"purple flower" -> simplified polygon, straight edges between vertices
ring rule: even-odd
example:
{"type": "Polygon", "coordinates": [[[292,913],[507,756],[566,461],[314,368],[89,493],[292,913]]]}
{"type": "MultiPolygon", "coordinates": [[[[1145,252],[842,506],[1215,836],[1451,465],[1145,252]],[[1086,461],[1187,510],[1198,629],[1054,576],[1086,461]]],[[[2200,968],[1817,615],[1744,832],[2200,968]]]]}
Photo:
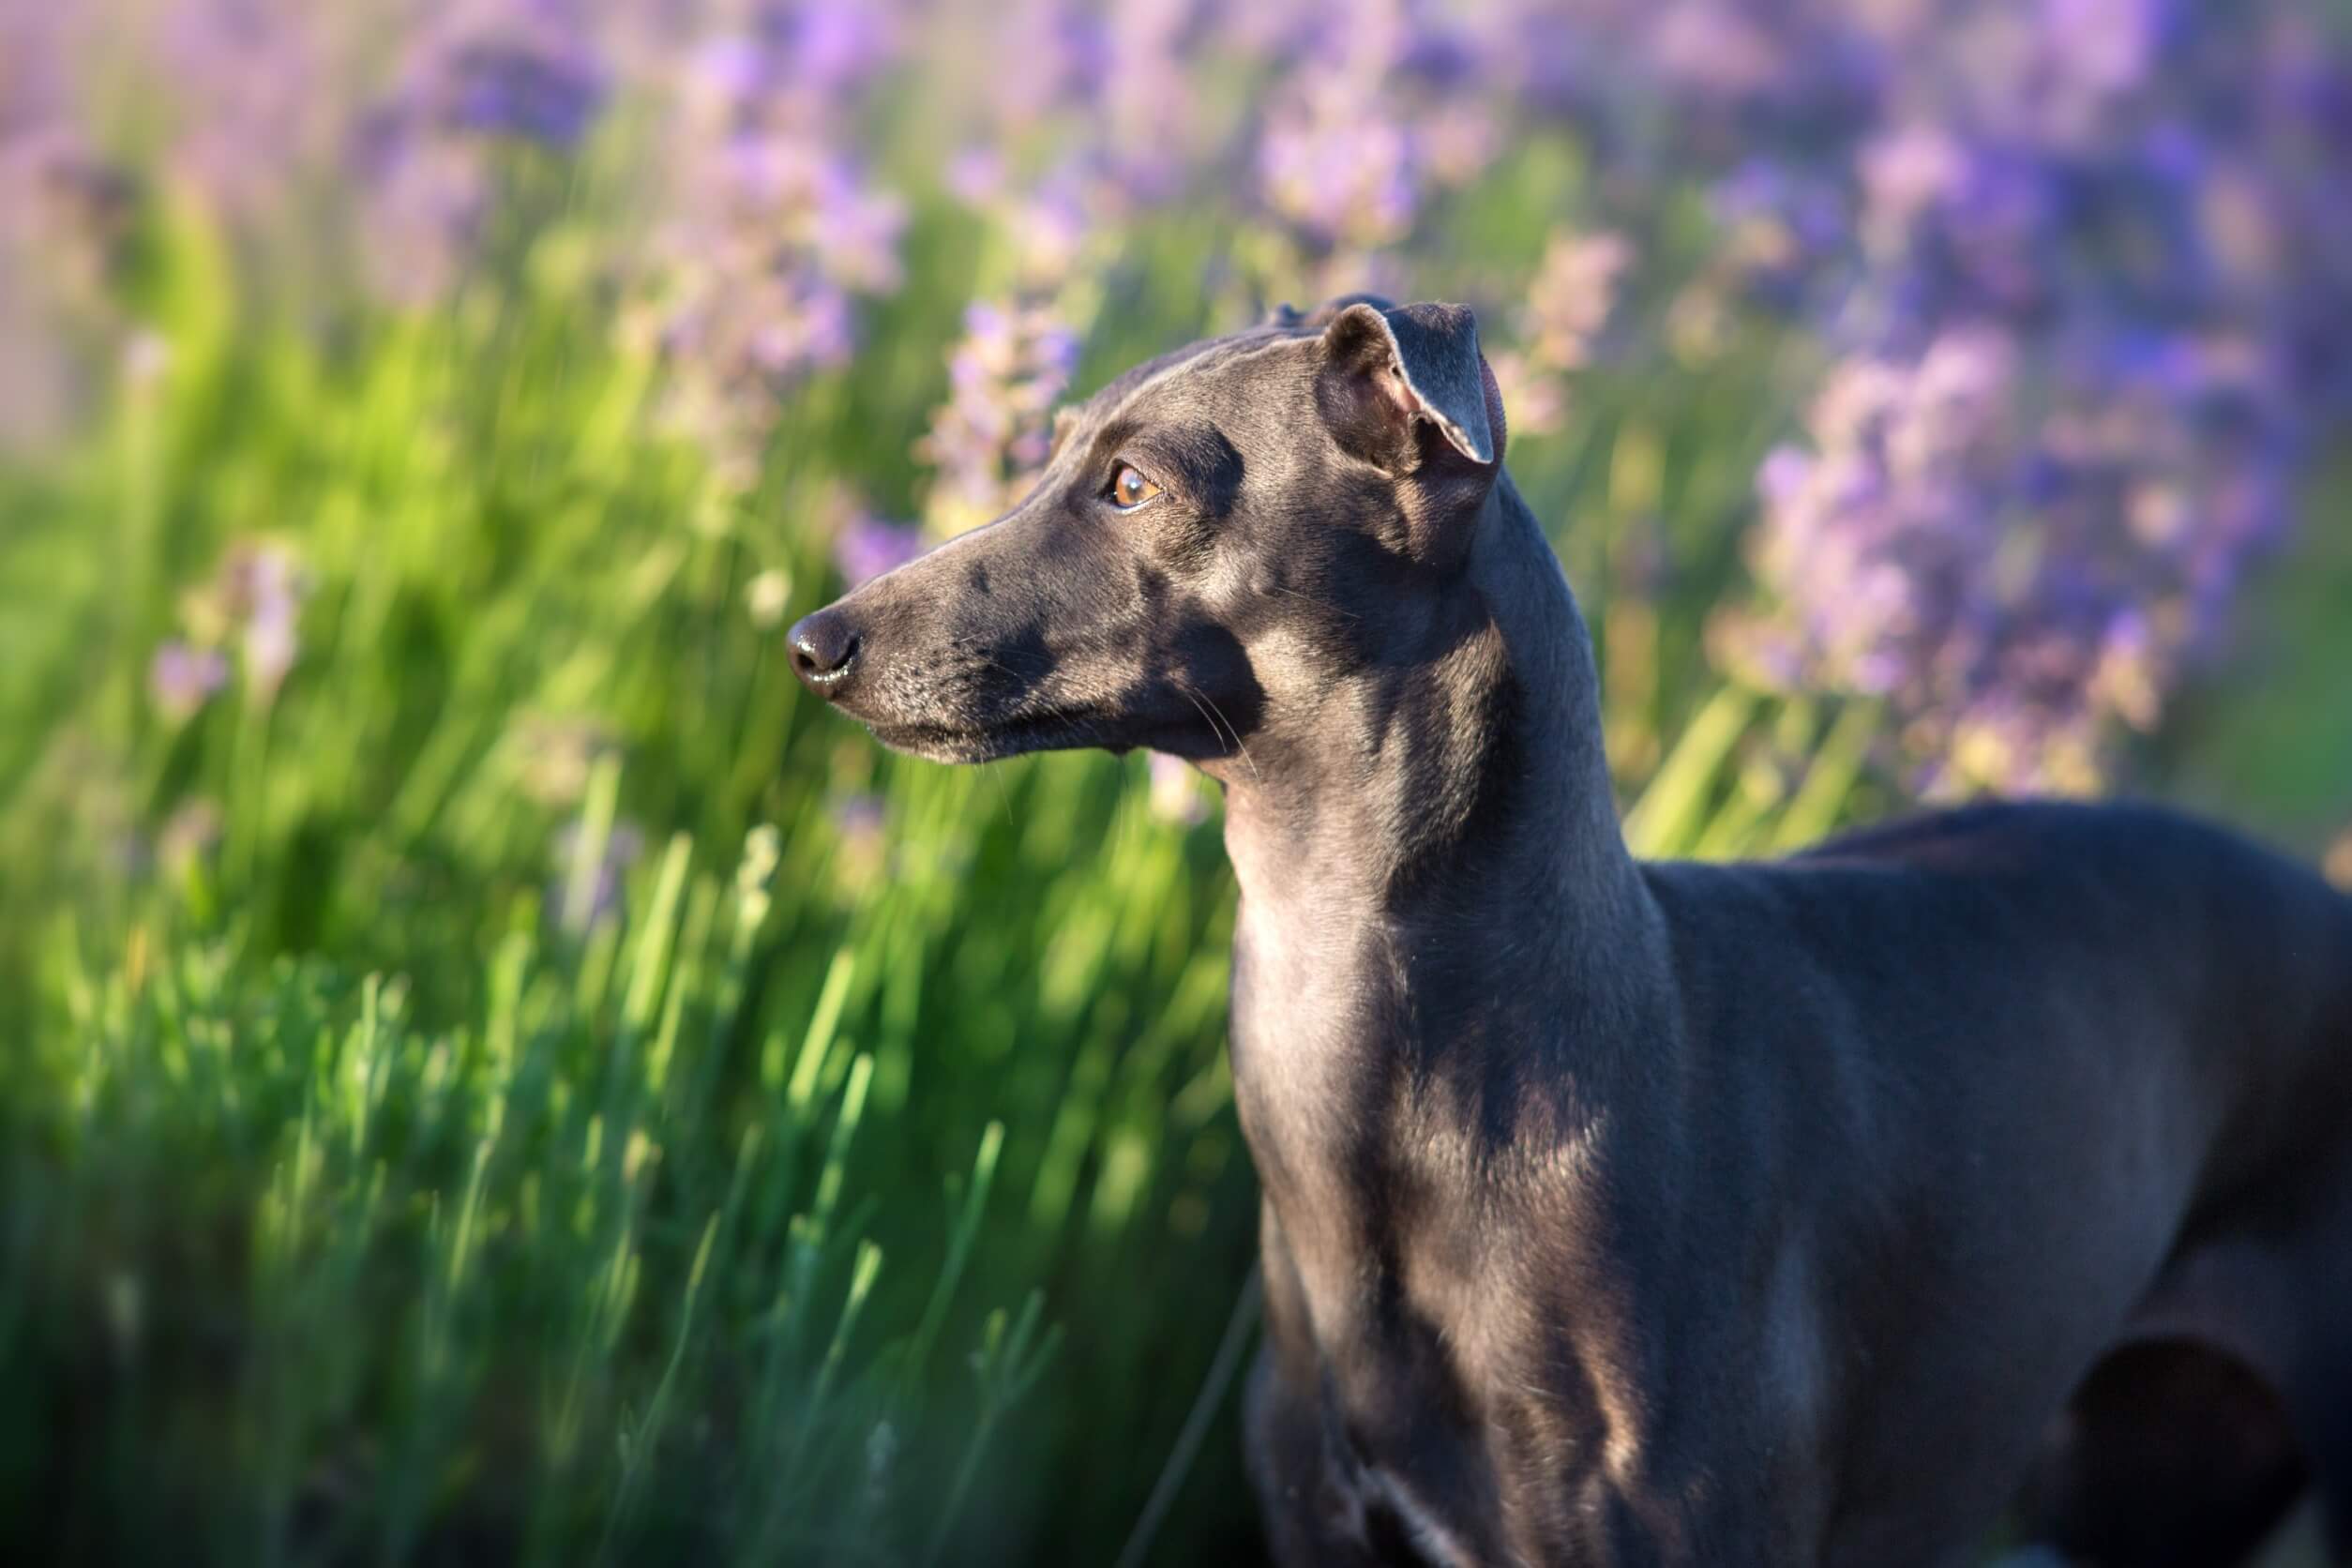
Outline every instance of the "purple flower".
{"type": "Polygon", "coordinates": [[[248,544],[234,550],[225,561],[219,585],[221,601],[232,620],[241,625],[243,662],[248,684],[264,701],[273,699],[298,655],[297,623],[304,586],[294,559],[281,548],[266,544],[248,544]]]}
{"type": "MultiPolygon", "coordinates": [[[[272,700],[297,657],[300,606],[308,588],[300,565],[287,550],[274,543],[248,539],[231,546],[210,581],[186,600],[184,614],[198,648],[215,649],[237,644],[249,689],[263,702],[272,700]]],[[[161,654],[153,671],[159,700],[167,686],[176,698],[187,695],[189,680],[209,669],[208,663],[191,664],[174,652],[166,670],[161,654]]],[[[208,661],[219,654],[195,656],[208,661]]]]}
{"type": "Polygon", "coordinates": [[[817,265],[825,276],[848,291],[883,295],[897,290],[904,279],[897,249],[906,221],[906,205],[897,196],[865,185],[849,166],[837,160],[826,162],[817,177],[809,221],[817,265]]]}
{"type": "Polygon", "coordinates": [[[62,126],[37,127],[0,144],[0,265],[41,272],[56,292],[56,305],[85,309],[110,303],[110,291],[123,266],[129,239],[143,201],[141,184],[131,173],[103,158],[74,130],[62,126]]]}
{"type": "Polygon", "coordinates": [[[112,57],[143,78],[156,102],[176,112],[166,158],[173,172],[251,238],[265,232],[274,239],[306,216],[294,210],[296,191],[339,158],[356,114],[363,118],[374,94],[338,62],[339,39],[331,9],[294,0],[174,0],[158,8],[152,23],[134,30],[115,47],[112,57]]]}
{"type": "Polygon", "coordinates": [[[1527,301],[1527,322],[1530,351],[1541,363],[1561,370],[1576,369],[1590,361],[1596,338],[1614,309],[1618,282],[1636,258],[1633,246],[1621,234],[1609,231],[1585,234],[1559,227],[1552,232],[1527,301]]]}
{"type": "Polygon", "coordinates": [[[1534,434],[1558,429],[1566,410],[1565,378],[1591,361],[1597,338],[1614,308],[1617,282],[1635,259],[1630,243],[1613,231],[1586,234],[1562,227],[1554,229],[1515,325],[1518,347],[1496,350],[1489,357],[1515,431],[1534,434]]]}
{"type": "Polygon", "coordinates": [[[1339,91],[1306,93],[1274,113],[1259,149],[1259,175],[1269,206],[1319,240],[1373,249],[1401,237],[1415,217],[1418,196],[1414,145],[1404,127],[1365,100],[1339,91]]]}
{"type": "Polygon", "coordinates": [[[1851,240],[1851,203],[1842,181],[1806,163],[1780,156],[1759,155],[1747,158],[1710,191],[1711,211],[1722,234],[1719,266],[1746,296],[1786,309],[1799,308],[1807,298],[1835,286],[1845,273],[1843,262],[1851,240]]]}
{"type": "Polygon", "coordinates": [[[584,822],[577,818],[559,826],[550,848],[554,868],[547,887],[545,905],[550,916],[578,932],[621,915],[626,873],[641,856],[644,845],[643,834],[631,823],[617,821],[611,826],[593,865],[582,863],[589,851],[584,822]],[[574,907],[573,891],[576,882],[585,892],[584,907],[574,907]]]}
{"type": "Polygon", "coordinates": [[[756,25],[771,62],[787,62],[794,81],[815,93],[838,95],[864,85],[892,63],[899,48],[899,23],[891,5],[871,0],[788,0],[763,8],[756,25]]]}
{"type": "Polygon", "coordinates": [[[1158,751],[1148,752],[1149,797],[1152,813],[1161,821],[1181,826],[1194,826],[1205,821],[1209,810],[1202,792],[1200,778],[1189,762],[1158,751]]]}
{"type": "Polygon", "coordinates": [[[887,809],[881,796],[862,792],[837,797],[828,815],[839,847],[833,869],[839,892],[853,897],[874,887],[888,862],[887,809]]]}
{"type": "Polygon", "coordinates": [[[957,200],[972,207],[985,207],[994,201],[1004,188],[1007,173],[1003,153],[994,146],[979,145],[963,148],[949,160],[944,177],[945,187],[957,200]]]}
{"type": "Polygon", "coordinates": [[[2040,23],[2043,49],[2073,85],[2090,93],[2112,96],[2137,88],[2149,78],[2173,21],[2171,0],[2042,0],[2040,23]]]}
{"type": "Polygon", "coordinates": [[[1486,56],[1481,41],[1465,28],[1440,23],[1415,8],[1395,5],[1330,8],[1300,6],[1288,23],[1265,25],[1257,46],[1281,62],[1254,149],[1259,195],[1265,209],[1316,255],[1337,262],[1322,282],[1364,269],[1364,259],[1406,237],[1436,192],[1481,173],[1500,144],[1496,98],[1473,63],[1486,56]]]}
{"type": "Polygon", "coordinates": [[[2095,785],[2112,728],[2151,728],[2184,667],[2211,650],[2225,623],[2221,612],[2252,562],[2274,538],[2277,509],[2268,455],[2200,442],[2190,409],[2245,371],[2191,341],[2139,347],[2104,369],[2074,353],[2055,365],[2052,347],[1983,325],[1940,333],[1917,358],[1857,357],[1838,367],[1812,412],[1809,450],[1782,449],[1763,468],[1756,571],[1783,613],[1731,634],[1733,649],[1777,684],[1798,679],[1890,699],[1929,787],[2079,791],[2095,785]]]}
{"type": "Polygon", "coordinates": [[[605,89],[602,74],[592,62],[575,53],[539,49],[516,40],[492,38],[459,44],[444,62],[445,80],[438,84],[438,110],[443,123],[451,128],[515,137],[567,151],[579,143],[603,103],[605,89]]]}
{"type": "Polygon", "coordinates": [[[945,176],[952,194],[993,221],[1001,242],[1013,253],[1018,283],[1025,294],[1045,294],[1071,281],[1090,243],[1098,249],[1118,225],[1120,213],[1102,168],[1081,158],[1063,161],[1035,180],[1018,186],[1011,184],[1001,158],[977,151],[959,156],[945,176]]]}
{"type": "Polygon", "coordinates": [[[1650,38],[1651,59],[1670,83],[1710,96],[1735,99],[1758,98],[1783,86],[1788,75],[1791,39],[1735,5],[1717,0],[1677,0],[1662,8],[1650,38]]]}
{"type": "Polygon", "coordinates": [[[981,303],[967,309],[965,337],[950,354],[950,398],[937,412],[916,452],[938,470],[925,511],[933,533],[947,535],[992,519],[1009,506],[1049,454],[1051,411],[1066,391],[1077,363],[1078,344],[1075,336],[1043,308],[981,303]]]}
{"type": "Polygon", "coordinates": [[[862,514],[850,520],[834,538],[834,559],[848,586],[855,586],[910,562],[924,553],[925,546],[919,529],[862,514]]]}
{"type": "Polygon", "coordinates": [[[607,98],[607,76],[587,15],[571,0],[473,0],[445,8],[417,34],[390,112],[418,119],[430,128],[458,133],[520,139],[561,151],[574,148],[589,128],[607,98]]]}
{"type": "Polygon", "coordinates": [[[1887,699],[1925,784],[2080,789],[2097,781],[2114,729],[2153,725],[2181,674],[2218,645],[2249,565],[2284,533],[2295,466],[2315,416],[2344,408],[2352,335],[2352,170],[2321,175],[2307,152],[2352,127],[2344,53],[2291,26],[2286,5],[2193,6],[2179,0],[2018,0],[1955,8],[1827,4],[1740,11],[1696,1],[1656,11],[1597,5],[1584,25],[1642,46],[1615,53],[1656,74],[1637,83],[1584,81],[1561,104],[1618,137],[1664,124],[1643,150],[1682,167],[1737,155],[1741,164],[1714,188],[1723,249],[1704,285],[1805,314],[1835,355],[1802,442],[1766,463],[1754,554],[1772,613],[1732,621],[1724,643],[1759,680],[1865,691],[1887,699]],[[2291,37],[2291,68],[2268,75],[2275,39],[2291,37]]]}
{"type": "Polygon", "coordinates": [[[509,141],[568,154],[582,138],[607,100],[606,71],[584,16],[565,0],[477,0],[445,9],[415,34],[391,91],[355,117],[346,141],[369,242],[365,255],[375,285],[388,299],[424,305],[445,294],[468,264],[499,191],[490,143],[509,141]]]}
{"type": "MultiPolygon", "coordinates": [[[[124,328],[119,288],[143,196],[136,181],[98,156],[71,128],[40,121],[28,111],[25,122],[13,128],[0,119],[0,448],[37,452],[55,445],[92,404],[104,371],[92,346],[124,328]]],[[[0,100],[11,90],[7,65],[0,63],[0,100]]],[[[15,106],[0,106],[1,117],[15,106]]]]}
{"type": "Polygon", "coordinates": [[[858,792],[840,797],[834,805],[831,815],[835,829],[846,842],[863,843],[879,837],[886,824],[887,816],[886,807],[879,796],[867,792],[858,792]]]}
{"type": "Polygon", "coordinates": [[[228,684],[229,667],[225,656],[216,649],[196,647],[183,641],[171,641],[158,647],[149,666],[149,690],[158,708],[172,723],[185,722],[228,684]]]}
{"type": "Polygon", "coordinates": [[[747,487],[784,398],[812,373],[846,362],[854,345],[857,296],[889,294],[902,282],[898,248],[907,210],[897,195],[873,184],[843,149],[852,143],[845,125],[864,89],[896,58],[899,30],[890,11],[813,3],[755,7],[746,26],[694,40],[684,53],[680,108],[668,155],[667,212],[639,277],[670,363],[669,414],[712,447],[727,482],[747,487]]]}

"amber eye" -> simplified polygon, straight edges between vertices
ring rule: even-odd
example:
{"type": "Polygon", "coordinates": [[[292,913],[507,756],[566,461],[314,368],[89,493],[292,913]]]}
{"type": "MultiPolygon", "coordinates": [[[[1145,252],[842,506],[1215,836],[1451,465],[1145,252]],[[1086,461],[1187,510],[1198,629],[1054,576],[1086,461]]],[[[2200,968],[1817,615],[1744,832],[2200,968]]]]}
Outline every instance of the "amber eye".
{"type": "Polygon", "coordinates": [[[1129,464],[1122,463],[1115,469],[1110,485],[1109,493],[1114,505],[1123,510],[1130,510],[1139,506],[1161,493],[1161,487],[1129,464]]]}

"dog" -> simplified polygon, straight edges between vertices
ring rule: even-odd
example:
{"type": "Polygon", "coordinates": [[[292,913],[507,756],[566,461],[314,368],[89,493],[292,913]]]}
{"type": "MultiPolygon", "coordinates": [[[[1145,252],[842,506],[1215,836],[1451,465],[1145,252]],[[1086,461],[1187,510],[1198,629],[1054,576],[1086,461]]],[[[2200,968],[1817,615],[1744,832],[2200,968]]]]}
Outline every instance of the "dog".
{"type": "Polygon", "coordinates": [[[1753,1564],[1887,1568],[1972,1561],[1999,1520],[2042,1560],[2134,1565],[2240,1561],[2304,1494],[2317,1492],[2337,1563],[2352,1562],[2352,903],[2311,871],[2199,822],[2147,807],[1985,804],[1855,833],[1773,865],[1637,863],[1612,807],[1591,642],[1557,558],[1504,470],[1505,412],[1467,309],[1353,297],[1151,360],[1061,416],[1041,478],[1010,513],[849,593],[788,633],[798,678],[897,750],[957,762],[1061,746],[1150,747],[1190,760],[1225,789],[1225,838],[1240,888],[1230,992],[1233,1094],[1259,1179],[1266,1336],[1247,1390],[1246,1447],[1275,1558],[1285,1564],[1753,1564]]]}

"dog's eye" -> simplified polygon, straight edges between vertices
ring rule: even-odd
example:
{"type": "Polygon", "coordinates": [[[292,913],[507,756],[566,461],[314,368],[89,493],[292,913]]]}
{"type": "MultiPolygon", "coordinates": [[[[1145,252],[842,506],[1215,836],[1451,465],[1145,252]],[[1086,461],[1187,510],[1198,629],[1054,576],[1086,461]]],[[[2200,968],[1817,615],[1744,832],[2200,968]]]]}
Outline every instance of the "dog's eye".
{"type": "Polygon", "coordinates": [[[1108,493],[1114,505],[1123,510],[1132,510],[1162,493],[1161,487],[1129,464],[1122,463],[1113,472],[1108,493]]]}

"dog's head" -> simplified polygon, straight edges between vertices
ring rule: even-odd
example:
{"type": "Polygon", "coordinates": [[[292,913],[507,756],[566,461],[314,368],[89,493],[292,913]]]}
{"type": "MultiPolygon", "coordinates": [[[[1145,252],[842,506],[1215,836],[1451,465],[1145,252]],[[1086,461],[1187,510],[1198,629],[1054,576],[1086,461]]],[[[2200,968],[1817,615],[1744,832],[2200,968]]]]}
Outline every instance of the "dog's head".
{"type": "Polygon", "coordinates": [[[1351,298],[1304,317],[1286,308],[1259,328],[1184,349],[1135,369],[1058,418],[1052,455],[1033,490],[1007,515],[861,586],[791,629],[792,660],[802,682],[895,747],[939,761],[980,761],[1044,748],[1147,746],[1203,761],[1228,756],[1353,672],[1401,659],[1425,640],[1448,588],[1461,577],[1474,529],[1500,473],[1505,429],[1499,395],[1466,308],[1351,298]]]}

